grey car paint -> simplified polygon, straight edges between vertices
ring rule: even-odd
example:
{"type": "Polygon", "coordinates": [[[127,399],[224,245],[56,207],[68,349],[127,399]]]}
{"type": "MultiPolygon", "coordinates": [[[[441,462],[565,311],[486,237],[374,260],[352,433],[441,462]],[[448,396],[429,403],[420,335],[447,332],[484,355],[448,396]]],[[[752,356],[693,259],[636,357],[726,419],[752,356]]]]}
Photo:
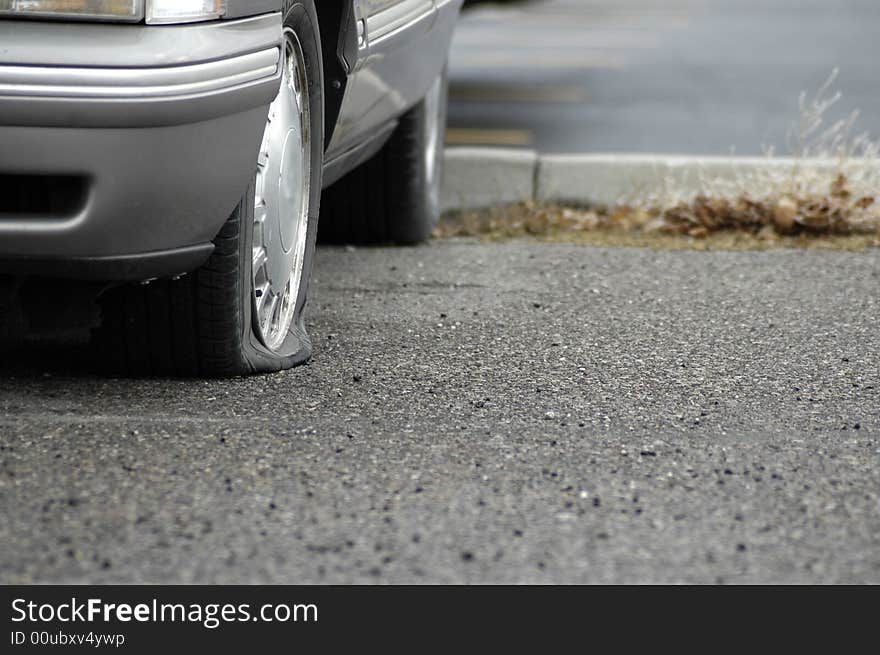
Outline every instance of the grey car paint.
{"type": "MultiPolygon", "coordinates": [[[[251,178],[269,103],[277,92],[279,75],[270,62],[281,35],[281,2],[229,0],[227,20],[176,26],[159,26],[0,20],[0,178],[23,175],[73,177],[82,185],[81,198],[58,213],[17,215],[0,208],[0,272],[126,280],[178,274],[196,269],[211,253],[211,241],[227,218],[251,178]]],[[[344,93],[326,156],[327,185],[379,149],[401,115],[423,96],[444,65],[461,0],[347,0],[339,35],[324,35],[325,46],[336,43],[341,57],[345,43],[357,44],[344,61],[344,93]]]]}
{"type": "Polygon", "coordinates": [[[368,0],[361,9],[355,9],[356,20],[362,21],[364,37],[359,43],[357,58],[350,75],[345,99],[327,156],[331,162],[356,144],[365,142],[370,134],[382,134],[391,117],[399,116],[426,94],[432,83],[444,68],[461,0],[438,2],[431,0],[399,0],[389,8],[390,0],[368,0]]]}
{"type": "Polygon", "coordinates": [[[224,18],[227,20],[264,13],[268,13],[281,10],[282,6],[281,0],[226,0],[226,13],[224,18]]]}
{"type": "Polygon", "coordinates": [[[198,267],[211,252],[210,242],[233,209],[253,172],[268,107],[279,87],[277,66],[266,72],[265,59],[242,61],[251,52],[263,53],[278,49],[281,31],[280,13],[245,20],[169,28],[123,25],[10,21],[0,21],[0,41],[3,45],[0,78],[0,175],[75,176],[82,184],[82,200],[48,215],[0,213],[0,255],[8,272],[81,274],[72,263],[82,262],[82,275],[101,277],[105,266],[111,278],[140,278],[181,273],[198,267]],[[242,70],[251,80],[241,82],[242,70]]]}

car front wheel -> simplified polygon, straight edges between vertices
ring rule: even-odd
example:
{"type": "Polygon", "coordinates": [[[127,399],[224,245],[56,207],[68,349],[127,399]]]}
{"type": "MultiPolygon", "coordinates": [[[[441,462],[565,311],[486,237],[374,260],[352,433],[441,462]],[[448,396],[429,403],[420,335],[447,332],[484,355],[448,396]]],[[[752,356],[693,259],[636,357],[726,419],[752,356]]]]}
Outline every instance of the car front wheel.
{"type": "Polygon", "coordinates": [[[173,280],[159,280],[147,285],[131,285],[110,290],[99,299],[104,320],[95,335],[100,357],[120,373],[134,375],[229,376],[278,371],[306,361],[312,350],[303,319],[311,275],[322,186],[323,148],[323,89],[320,42],[314,0],[296,0],[287,4],[284,22],[283,74],[279,94],[270,107],[253,180],[213,243],[216,247],[208,262],[192,274],[173,280]]]}

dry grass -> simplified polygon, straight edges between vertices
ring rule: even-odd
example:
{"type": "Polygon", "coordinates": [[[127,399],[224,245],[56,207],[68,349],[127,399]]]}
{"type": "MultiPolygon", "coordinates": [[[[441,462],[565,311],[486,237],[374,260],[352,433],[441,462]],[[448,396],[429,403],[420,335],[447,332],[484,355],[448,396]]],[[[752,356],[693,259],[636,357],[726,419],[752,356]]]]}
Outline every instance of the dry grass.
{"type": "MultiPolygon", "coordinates": [[[[530,236],[546,240],[601,245],[630,245],[670,248],[763,249],[777,247],[860,249],[880,246],[880,144],[865,135],[851,136],[858,113],[825,126],[825,118],[842,96],[831,90],[838,74],[835,70],[815,96],[800,95],[798,106],[800,116],[789,133],[789,146],[795,165],[789,169],[774,167],[755,167],[754,172],[732,179],[701,179],[701,192],[691,197],[676,196],[676,180],[664,180],[657,187],[624,199],[615,207],[579,208],[525,204],[474,212],[458,212],[446,215],[435,233],[436,237],[471,236],[496,239],[530,236]]],[[[765,151],[768,158],[774,158],[773,150],[765,151]]]]}
{"type": "Polygon", "coordinates": [[[551,242],[563,242],[587,245],[648,247],[662,249],[741,250],[767,249],[780,247],[795,248],[857,250],[880,246],[880,230],[865,231],[861,224],[857,232],[846,227],[846,221],[838,218],[827,221],[824,229],[797,224],[780,230],[771,208],[754,207],[742,213],[723,204],[709,211],[705,208],[705,199],[664,211],[619,207],[612,210],[585,209],[551,206],[537,206],[527,203],[478,211],[448,213],[434,233],[437,238],[476,237],[488,240],[501,240],[528,237],[551,242]]]}

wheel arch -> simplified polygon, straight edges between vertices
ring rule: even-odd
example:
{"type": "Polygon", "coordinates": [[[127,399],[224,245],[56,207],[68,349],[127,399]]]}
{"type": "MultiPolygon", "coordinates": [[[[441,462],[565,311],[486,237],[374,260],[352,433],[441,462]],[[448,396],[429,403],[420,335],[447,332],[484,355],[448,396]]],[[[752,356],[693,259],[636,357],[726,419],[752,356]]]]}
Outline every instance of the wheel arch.
{"type": "Polygon", "coordinates": [[[325,0],[315,3],[318,16],[324,73],[325,135],[325,149],[329,144],[339,117],[347,84],[350,67],[357,55],[357,31],[352,0],[325,0]]]}
{"type": "MultiPolygon", "coordinates": [[[[317,13],[319,34],[322,50],[322,61],[324,76],[325,134],[325,149],[329,144],[339,117],[351,67],[357,56],[357,27],[354,16],[354,0],[316,0],[314,4],[317,13]]],[[[293,0],[230,0],[228,17],[239,17],[252,14],[258,9],[262,11],[285,11],[293,0]]]]}

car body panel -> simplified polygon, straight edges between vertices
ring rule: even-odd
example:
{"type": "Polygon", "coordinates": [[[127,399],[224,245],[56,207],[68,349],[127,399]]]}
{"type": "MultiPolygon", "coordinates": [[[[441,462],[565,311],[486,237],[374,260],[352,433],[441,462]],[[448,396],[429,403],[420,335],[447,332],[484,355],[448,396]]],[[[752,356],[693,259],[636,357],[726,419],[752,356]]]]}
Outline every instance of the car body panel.
{"type": "MultiPolygon", "coordinates": [[[[359,44],[357,60],[350,75],[342,110],[329,149],[330,158],[373,133],[389,121],[403,113],[422,98],[445,65],[457,14],[458,2],[435,3],[431,0],[415,0],[416,4],[408,4],[407,21],[403,28],[399,26],[400,15],[396,10],[403,2],[374,15],[362,14],[357,18],[366,22],[366,38],[359,44]],[[382,14],[392,14],[383,19],[382,14]]],[[[381,0],[369,0],[375,4],[381,0]]]]}
{"type": "MultiPolygon", "coordinates": [[[[267,13],[281,10],[281,2],[278,0],[226,0],[226,13],[224,17],[227,20],[267,13]]],[[[318,0],[322,2],[327,0],[318,0]]]]}
{"type": "Polygon", "coordinates": [[[280,13],[274,12],[244,19],[166,26],[0,19],[0,65],[99,66],[144,68],[199,63],[250,52],[266,47],[267,43],[280,43],[280,13]]]}
{"type": "Polygon", "coordinates": [[[67,212],[18,215],[5,210],[0,199],[0,269],[10,273],[40,270],[31,260],[39,260],[48,275],[57,270],[75,277],[77,268],[69,262],[85,262],[89,276],[102,274],[94,261],[108,263],[108,275],[141,278],[162,274],[174,275],[198,267],[212,251],[206,248],[235,207],[254,169],[268,106],[277,93],[280,77],[278,65],[281,30],[280,12],[245,20],[161,28],[144,26],[0,20],[0,174],[8,185],[19,176],[75,176],[84,182],[84,201],[67,212]],[[116,257],[125,264],[114,269],[108,262],[116,257]],[[146,265],[140,270],[131,264],[142,259],[146,265]],[[33,46],[51,42],[52,48],[33,46]]]}
{"type": "MultiPolygon", "coordinates": [[[[74,177],[83,184],[83,200],[63,213],[17,215],[0,204],[0,272],[30,274],[30,270],[75,277],[137,279],[183,273],[197,268],[210,255],[210,243],[236,205],[253,174],[268,106],[277,93],[280,77],[278,66],[281,24],[281,1],[230,2],[228,19],[209,23],[166,26],[0,19],[0,184],[14,184],[18,175],[74,177]]],[[[355,41],[356,54],[343,60],[346,74],[338,121],[329,126],[325,184],[329,184],[379,149],[392,132],[398,117],[419,101],[444,66],[461,0],[344,0],[350,22],[342,25],[338,43],[355,41]]]]}

